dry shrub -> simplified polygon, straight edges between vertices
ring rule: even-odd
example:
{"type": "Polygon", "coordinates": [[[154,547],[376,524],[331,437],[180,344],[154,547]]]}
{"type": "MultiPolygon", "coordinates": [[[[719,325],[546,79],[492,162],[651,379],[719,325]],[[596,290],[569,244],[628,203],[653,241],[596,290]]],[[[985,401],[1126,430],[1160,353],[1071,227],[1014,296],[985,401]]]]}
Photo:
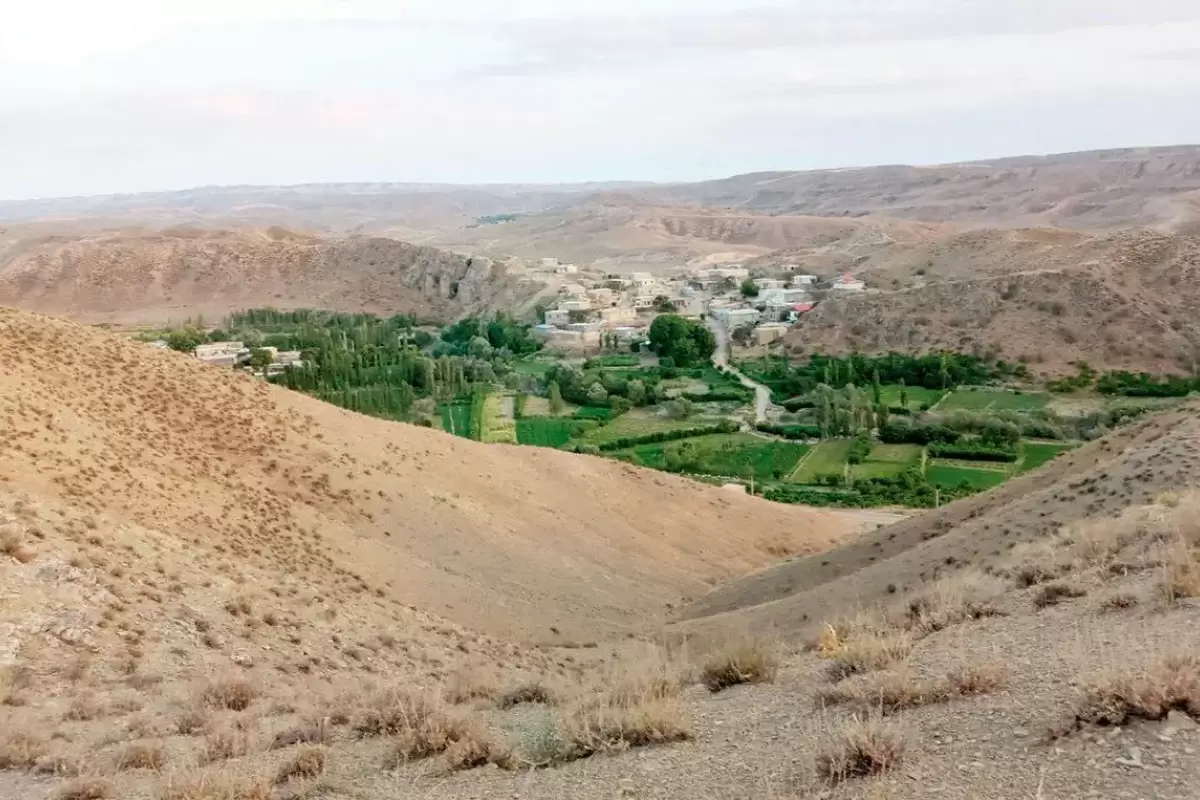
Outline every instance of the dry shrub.
{"type": "Polygon", "coordinates": [[[383,767],[387,769],[397,769],[411,762],[445,754],[446,768],[453,770],[469,769],[491,763],[504,767],[511,766],[511,752],[478,717],[440,710],[425,717],[419,724],[399,730],[395,735],[392,748],[385,757],[383,767]]]}
{"type": "Polygon", "coordinates": [[[104,707],[100,701],[92,695],[86,694],[74,697],[70,703],[64,716],[65,721],[91,721],[104,714],[104,707]]]}
{"type": "Polygon", "coordinates": [[[61,753],[56,753],[39,759],[34,769],[38,774],[56,776],[67,776],[74,777],[79,775],[83,771],[79,760],[61,753]]]}
{"type": "Polygon", "coordinates": [[[745,683],[761,683],[774,681],[778,668],[778,658],[774,649],[760,642],[746,641],[726,647],[710,655],[701,668],[700,681],[710,691],[715,693],[734,685],[745,683]]]}
{"type": "Polygon", "coordinates": [[[184,710],[176,721],[175,729],[178,734],[188,736],[197,734],[205,730],[209,724],[210,714],[208,710],[201,706],[195,706],[184,710]]]}
{"type": "Polygon", "coordinates": [[[1134,607],[1138,604],[1139,600],[1137,596],[1131,592],[1116,592],[1107,596],[1101,601],[1100,608],[1102,612],[1112,612],[1129,609],[1134,607]]]}
{"type": "Polygon", "coordinates": [[[1059,604],[1065,599],[1077,598],[1086,595],[1086,590],[1064,583],[1052,583],[1041,586],[1034,594],[1033,603],[1036,608],[1040,609],[1059,604]]]}
{"type": "Polygon", "coordinates": [[[89,777],[74,780],[61,789],[56,796],[58,800],[104,800],[111,796],[111,787],[107,780],[97,777],[89,777]]]}
{"type": "Polygon", "coordinates": [[[904,625],[921,633],[931,633],[965,621],[998,615],[993,603],[1007,591],[1008,585],[1004,580],[975,569],[967,569],[954,575],[939,580],[927,587],[909,596],[904,603],[904,625]]]}
{"type": "Polygon", "coordinates": [[[1070,570],[1069,553],[1056,546],[1057,541],[1044,539],[1039,541],[1023,543],[1014,548],[1007,561],[1007,567],[1003,572],[1011,574],[1019,588],[1027,588],[1056,578],[1070,570]]]}
{"type": "Polygon", "coordinates": [[[483,670],[456,671],[448,679],[443,687],[443,696],[452,704],[462,704],[481,699],[492,698],[497,694],[498,688],[494,674],[483,670]]]}
{"type": "Polygon", "coordinates": [[[941,680],[922,680],[906,670],[876,673],[858,676],[822,690],[818,693],[817,701],[831,705],[849,705],[856,713],[887,715],[906,709],[945,702],[955,698],[987,694],[1002,686],[1002,674],[998,668],[982,665],[971,665],[952,670],[941,680]]]}
{"type": "Polygon", "coordinates": [[[886,669],[904,660],[912,650],[912,640],[910,635],[902,630],[890,632],[864,632],[844,642],[841,647],[831,656],[830,675],[835,681],[856,674],[886,669]]]}
{"type": "Polygon", "coordinates": [[[354,716],[352,728],[355,734],[361,738],[391,735],[396,735],[408,729],[421,727],[431,717],[443,713],[443,704],[437,695],[418,691],[392,688],[381,688],[370,691],[360,701],[361,707],[354,716]]]}
{"type": "Polygon", "coordinates": [[[197,776],[179,778],[171,780],[159,793],[158,800],[271,800],[273,793],[270,782],[260,779],[240,779],[202,774],[197,776]]]}
{"type": "Polygon", "coordinates": [[[564,711],[564,729],[568,745],[560,760],[570,760],[600,753],[688,740],[690,732],[681,712],[678,700],[679,681],[672,682],[653,671],[639,675],[632,674],[613,681],[606,681],[604,686],[581,693],[564,711]]]}
{"type": "Polygon", "coordinates": [[[1181,537],[1174,542],[1168,550],[1164,559],[1162,593],[1168,603],[1174,603],[1183,598],[1200,597],[1200,561],[1192,544],[1181,537]]]}
{"type": "Polygon", "coordinates": [[[209,707],[234,711],[242,711],[250,706],[260,693],[258,687],[246,679],[238,678],[230,678],[213,682],[203,689],[201,696],[202,703],[209,707]]]}
{"type": "Polygon", "coordinates": [[[7,735],[4,739],[0,740],[0,770],[15,769],[29,769],[34,767],[38,759],[45,753],[45,742],[39,737],[26,732],[16,731],[7,735]]]}
{"type": "Polygon", "coordinates": [[[27,563],[33,559],[34,555],[24,544],[20,530],[16,526],[10,524],[0,527],[0,555],[4,555],[23,563],[27,563]]]}
{"type": "Polygon", "coordinates": [[[554,705],[557,701],[557,694],[541,681],[532,681],[515,686],[500,693],[495,699],[495,705],[500,709],[509,709],[522,704],[533,704],[554,705]]]}
{"type": "Polygon", "coordinates": [[[901,762],[906,748],[906,738],[903,731],[880,720],[855,717],[847,723],[833,737],[832,741],[818,751],[816,758],[816,773],[829,784],[838,784],[851,779],[867,777],[887,771],[901,762]]]}
{"type": "Polygon", "coordinates": [[[1194,717],[1200,717],[1200,654],[1171,654],[1150,665],[1130,671],[1111,673],[1099,676],[1085,684],[1084,695],[1075,712],[1073,720],[1057,733],[1065,733],[1087,724],[1110,725],[1122,725],[1135,718],[1155,720],[1164,719],[1171,710],[1183,711],[1194,717]]]}
{"type": "Polygon", "coordinates": [[[25,693],[32,685],[32,672],[28,667],[13,665],[0,667],[0,705],[16,707],[24,705],[26,701],[25,693]]]}
{"type": "Polygon", "coordinates": [[[117,756],[115,764],[118,771],[140,769],[161,770],[167,759],[165,750],[159,745],[147,743],[134,743],[125,747],[117,756]]]}
{"type": "Polygon", "coordinates": [[[324,719],[309,719],[296,726],[280,732],[275,735],[270,745],[271,749],[279,749],[298,744],[321,745],[330,743],[331,735],[324,719]]]}
{"type": "Polygon", "coordinates": [[[314,779],[324,772],[328,758],[328,751],[326,747],[312,746],[306,746],[299,749],[291,760],[281,766],[275,778],[275,783],[279,784],[284,783],[293,778],[308,780],[314,779]]]}
{"type": "Polygon", "coordinates": [[[222,726],[206,735],[199,759],[201,764],[208,764],[245,756],[257,750],[257,741],[251,732],[243,730],[230,726],[222,726]]]}

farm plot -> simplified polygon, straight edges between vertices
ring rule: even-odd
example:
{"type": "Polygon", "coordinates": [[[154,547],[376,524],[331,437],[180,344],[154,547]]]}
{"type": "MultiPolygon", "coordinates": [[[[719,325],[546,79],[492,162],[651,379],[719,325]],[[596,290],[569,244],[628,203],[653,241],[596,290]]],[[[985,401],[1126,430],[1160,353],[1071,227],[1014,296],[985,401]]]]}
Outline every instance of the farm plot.
{"type": "Polygon", "coordinates": [[[1021,447],[1021,458],[1019,470],[1023,472],[1035,469],[1050,461],[1061,453],[1075,448],[1076,445],[1067,443],[1033,442],[1022,442],[1021,447]]]}
{"type": "Polygon", "coordinates": [[[518,440],[515,424],[511,416],[511,410],[512,398],[493,394],[487,397],[484,406],[482,430],[482,441],[489,443],[500,443],[517,444],[518,440]],[[503,407],[507,403],[507,416],[503,407]]]}
{"type": "Polygon", "coordinates": [[[650,467],[695,474],[723,476],[763,481],[783,478],[792,472],[800,460],[809,450],[808,446],[790,442],[772,441],[748,434],[735,433],[710,435],[672,442],[643,445],[619,452],[613,455],[650,467]]]}
{"type": "Polygon", "coordinates": [[[443,405],[441,410],[442,426],[444,431],[466,438],[470,438],[472,408],[470,404],[460,403],[443,405]]]}
{"type": "Polygon", "coordinates": [[[824,441],[814,447],[786,480],[793,483],[816,483],[821,477],[833,474],[839,475],[843,474],[848,454],[853,442],[850,438],[824,441]]]}
{"type": "Polygon", "coordinates": [[[901,406],[902,393],[907,399],[907,406],[911,411],[916,411],[923,407],[933,407],[947,392],[943,390],[928,389],[920,386],[904,387],[897,385],[887,385],[881,387],[881,397],[888,406],[895,407],[901,406]]]}
{"type": "Polygon", "coordinates": [[[1045,393],[1022,393],[994,390],[977,390],[961,389],[953,392],[938,405],[937,412],[951,412],[959,410],[970,411],[999,411],[1003,410],[1020,411],[1034,411],[1044,407],[1050,402],[1051,396],[1045,393]]]}
{"type": "Polygon", "coordinates": [[[556,448],[561,448],[578,432],[587,427],[589,423],[567,419],[548,417],[524,417],[516,421],[516,436],[519,444],[556,448]]]}
{"type": "Polygon", "coordinates": [[[671,431],[699,427],[713,422],[713,420],[695,417],[685,420],[669,419],[650,410],[638,409],[624,414],[607,424],[586,433],[580,440],[592,444],[601,444],[623,438],[642,436],[663,431],[671,431]]]}
{"type": "Polygon", "coordinates": [[[856,479],[884,478],[895,477],[921,460],[923,448],[918,445],[892,444],[875,444],[864,462],[851,468],[856,479]]]}
{"type": "Polygon", "coordinates": [[[1005,470],[967,467],[958,462],[949,462],[935,459],[927,468],[926,477],[929,482],[943,488],[956,488],[964,483],[975,489],[986,490],[1004,483],[1009,477],[1005,470]]]}

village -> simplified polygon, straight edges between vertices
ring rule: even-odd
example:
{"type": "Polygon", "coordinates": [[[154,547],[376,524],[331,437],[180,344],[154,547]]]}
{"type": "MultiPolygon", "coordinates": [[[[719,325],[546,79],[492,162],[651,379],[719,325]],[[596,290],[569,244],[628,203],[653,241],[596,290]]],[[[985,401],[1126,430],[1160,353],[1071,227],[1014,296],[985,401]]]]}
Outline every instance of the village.
{"type": "Polygon", "coordinates": [[[695,318],[709,317],[721,325],[739,345],[765,346],[779,339],[804,314],[828,297],[866,291],[865,283],[848,273],[828,282],[800,271],[800,265],[784,265],[776,270],[780,277],[754,277],[741,263],[702,268],[678,267],[663,275],[641,272],[618,274],[561,263],[556,258],[544,258],[527,272],[530,276],[559,281],[554,307],[539,310],[539,322],[533,332],[548,348],[560,350],[631,349],[646,338],[649,321],[660,312],[695,318]]]}

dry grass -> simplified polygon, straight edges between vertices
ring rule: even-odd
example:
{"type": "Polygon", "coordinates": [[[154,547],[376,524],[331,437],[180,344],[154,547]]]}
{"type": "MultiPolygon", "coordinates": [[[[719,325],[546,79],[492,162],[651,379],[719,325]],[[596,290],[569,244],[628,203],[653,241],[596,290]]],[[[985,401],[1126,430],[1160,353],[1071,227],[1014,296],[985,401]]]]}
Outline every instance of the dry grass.
{"type": "Polygon", "coordinates": [[[115,763],[116,769],[120,771],[139,769],[160,770],[165,765],[167,758],[166,752],[161,745],[149,743],[133,743],[128,745],[117,755],[115,763]]]}
{"type": "Polygon", "coordinates": [[[1193,654],[1173,654],[1142,668],[1097,676],[1085,684],[1083,697],[1075,711],[1073,718],[1064,726],[1051,732],[1053,736],[1068,733],[1087,724],[1108,725],[1123,725],[1135,718],[1154,720],[1164,719],[1171,710],[1183,711],[1194,717],[1200,717],[1200,656],[1193,654]]]}
{"type": "Polygon", "coordinates": [[[904,670],[863,675],[847,680],[818,692],[818,702],[830,705],[847,705],[858,713],[888,715],[906,709],[945,702],[958,698],[988,694],[1003,685],[1002,673],[998,668],[988,665],[972,665],[950,671],[944,678],[937,680],[923,680],[904,670]]]}
{"type": "Polygon", "coordinates": [[[56,795],[57,800],[104,800],[112,796],[111,786],[106,779],[95,777],[90,777],[74,780],[61,789],[56,795]]]}
{"type": "Polygon", "coordinates": [[[394,735],[423,725],[427,719],[441,713],[444,705],[438,696],[413,690],[390,688],[378,688],[370,691],[359,701],[360,709],[355,713],[352,725],[353,732],[361,738],[394,735]]]}
{"type": "Polygon", "coordinates": [[[455,704],[463,704],[478,700],[494,698],[500,690],[493,672],[477,669],[460,671],[451,674],[442,688],[443,695],[448,702],[455,704]]]}
{"type": "Polygon", "coordinates": [[[942,579],[907,597],[903,605],[902,624],[922,634],[932,633],[962,622],[997,615],[993,603],[1007,591],[1009,586],[1004,580],[975,569],[966,569],[952,576],[942,579]]]}
{"type": "Polygon", "coordinates": [[[495,696],[495,706],[500,709],[508,709],[523,704],[533,704],[554,705],[558,699],[558,694],[541,681],[532,681],[515,686],[504,691],[495,696]]]}
{"type": "Polygon", "coordinates": [[[855,717],[833,736],[832,741],[818,751],[816,758],[816,770],[819,777],[831,784],[838,784],[851,779],[867,777],[887,771],[901,762],[906,748],[906,737],[902,730],[879,720],[855,717]]]}
{"type": "Polygon", "coordinates": [[[250,732],[226,725],[206,734],[199,758],[201,764],[208,764],[242,757],[258,750],[258,744],[254,735],[250,732]]]}
{"type": "Polygon", "coordinates": [[[831,656],[830,675],[836,681],[852,675],[868,672],[887,669],[907,658],[912,648],[912,638],[906,631],[881,632],[875,631],[865,631],[844,642],[840,648],[831,656]]]}
{"type": "Polygon", "coordinates": [[[208,727],[211,716],[208,710],[200,706],[185,709],[175,721],[175,730],[180,735],[195,735],[203,731],[208,727]]]}
{"type": "Polygon", "coordinates": [[[1200,597],[1200,563],[1195,546],[1181,536],[1173,542],[1167,551],[1163,563],[1162,593],[1166,601],[1172,604],[1183,598],[1200,597]]]}
{"type": "Polygon", "coordinates": [[[21,563],[27,563],[34,559],[34,554],[25,545],[20,531],[14,526],[10,524],[0,527],[0,555],[9,557],[21,563]]]}
{"type": "Polygon", "coordinates": [[[1086,596],[1086,590],[1065,583],[1057,582],[1040,586],[1033,596],[1033,603],[1036,608],[1040,609],[1060,604],[1063,600],[1086,596]]]}
{"type": "Polygon", "coordinates": [[[629,674],[582,693],[564,709],[564,732],[568,745],[560,760],[569,760],[586,757],[599,752],[608,752],[688,740],[690,731],[680,709],[678,699],[679,684],[654,669],[640,674],[629,674]]]}
{"type": "Polygon", "coordinates": [[[28,668],[14,665],[0,667],[0,706],[18,707],[26,704],[27,700],[26,692],[32,685],[32,673],[28,668]]]}
{"type": "Polygon", "coordinates": [[[772,682],[775,678],[778,668],[778,658],[774,649],[760,642],[747,641],[731,645],[714,653],[707,658],[700,671],[700,682],[713,693],[738,684],[772,682]]]}
{"type": "Polygon", "coordinates": [[[316,746],[306,746],[299,749],[291,759],[281,766],[275,777],[275,783],[279,784],[284,783],[294,778],[309,780],[316,778],[325,771],[328,759],[328,752],[327,748],[316,746]]]}
{"type": "Polygon", "coordinates": [[[259,688],[249,681],[241,678],[230,678],[213,682],[204,688],[201,694],[201,702],[208,707],[235,711],[242,711],[248,708],[260,694],[259,688]]]}
{"type": "Polygon", "coordinates": [[[157,800],[271,800],[273,793],[271,783],[262,779],[248,778],[237,778],[201,774],[172,779],[158,794],[157,800]]]}
{"type": "Polygon", "coordinates": [[[477,717],[440,710],[422,719],[419,723],[398,731],[394,737],[392,748],[384,758],[384,769],[397,769],[411,762],[444,754],[445,767],[450,770],[469,769],[491,763],[504,767],[512,766],[511,750],[477,717]]]}
{"type": "Polygon", "coordinates": [[[34,767],[38,760],[45,752],[45,743],[40,737],[25,732],[17,731],[8,734],[0,742],[0,770],[17,769],[30,769],[34,767]]]}
{"type": "Polygon", "coordinates": [[[332,737],[325,719],[307,720],[296,726],[280,732],[275,735],[270,745],[270,749],[278,749],[300,744],[321,745],[330,743],[332,737]]]}
{"type": "Polygon", "coordinates": [[[1130,609],[1138,605],[1139,599],[1137,595],[1131,592],[1114,592],[1103,599],[1100,604],[1100,610],[1104,612],[1113,612],[1130,609]]]}

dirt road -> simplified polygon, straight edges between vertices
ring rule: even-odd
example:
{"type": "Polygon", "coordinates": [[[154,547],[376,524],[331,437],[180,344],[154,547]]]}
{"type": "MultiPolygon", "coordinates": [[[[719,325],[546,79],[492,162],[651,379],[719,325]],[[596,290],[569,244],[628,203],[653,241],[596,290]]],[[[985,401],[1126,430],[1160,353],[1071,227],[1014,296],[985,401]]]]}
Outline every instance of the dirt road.
{"type": "Polygon", "coordinates": [[[753,381],[742,373],[729,365],[729,334],[725,325],[710,316],[708,320],[708,325],[713,332],[717,345],[712,358],[713,364],[718,367],[724,367],[734,374],[745,387],[754,389],[756,397],[755,404],[755,423],[767,422],[767,411],[771,406],[771,394],[769,388],[753,381]]]}

